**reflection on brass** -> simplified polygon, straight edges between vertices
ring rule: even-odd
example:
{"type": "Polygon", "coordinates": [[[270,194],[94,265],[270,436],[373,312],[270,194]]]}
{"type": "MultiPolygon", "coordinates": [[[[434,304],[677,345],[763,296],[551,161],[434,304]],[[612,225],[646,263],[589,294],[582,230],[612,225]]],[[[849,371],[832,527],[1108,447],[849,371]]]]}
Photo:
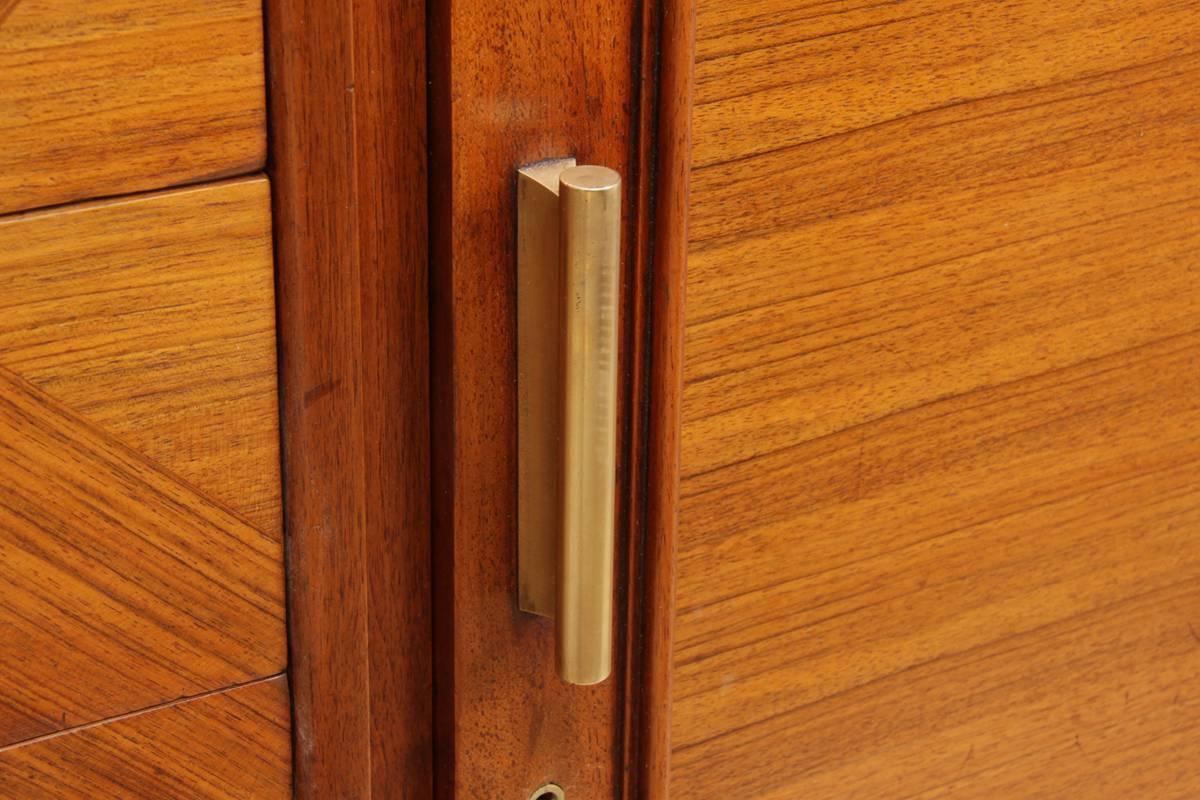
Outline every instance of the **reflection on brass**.
{"type": "Polygon", "coordinates": [[[521,169],[518,176],[519,606],[524,610],[556,618],[558,674],[567,682],[586,685],[602,681],[611,673],[614,563],[618,296],[621,182],[615,170],[594,166],[577,166],[568,158],[521,169]]]}

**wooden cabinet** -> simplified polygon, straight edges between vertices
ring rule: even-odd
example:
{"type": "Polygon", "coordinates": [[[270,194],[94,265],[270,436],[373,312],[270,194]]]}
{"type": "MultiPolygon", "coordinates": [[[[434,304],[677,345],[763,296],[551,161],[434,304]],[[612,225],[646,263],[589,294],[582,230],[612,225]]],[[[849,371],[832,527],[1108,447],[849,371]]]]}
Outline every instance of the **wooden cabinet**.
{"type": "MultiPolygon", "coordinates": [[[[8,798],[238,798],[512,800],[790,798],[1191,798],[1199,796],[1200,650],[1198,275],[1197,3],[695,0],[587,4],[366,0],[219,2],[0,0],[0,796],[8,798]],[[589,585],[612,585],[613,674],[586,686],[559,677],[556,623],[518,605],[521,425],[538,424],[519,390],[518,169],[559,158],[606,166],[621,174],[620,289],[597,304],[564,293],[552,302],[618,311],[597,329],[618,339],[615,474],[615,553],[589,585]]],[[[542,353],[566,353],[551,322],[542,353]]]]}
{"type": "Polygon", "coordinates": [[[117,798],[128,800],[419,797],[431,787],[432,730],[427,291],[424,4],[120,0],[0,0],[0,452],[0,796],[17,800],[117,798]],[[271,141],[267,123],[267,51],[270,56],[271,141]]]}

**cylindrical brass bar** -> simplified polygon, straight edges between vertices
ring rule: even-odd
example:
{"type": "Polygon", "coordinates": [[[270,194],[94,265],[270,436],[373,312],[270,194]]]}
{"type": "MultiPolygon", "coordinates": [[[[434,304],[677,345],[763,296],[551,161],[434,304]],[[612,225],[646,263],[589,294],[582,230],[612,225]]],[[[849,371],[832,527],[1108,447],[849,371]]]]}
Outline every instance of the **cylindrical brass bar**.
{"type": "Polygon", "coordinates": [[[600,166],[579,166],[564,170],[560,176],[560,227],[564,298],[562,306],[563,342],[563,386],[562,531],[558,561],[557,608],[558,671],[563,680],[577,684],[593,684],[604,680],[611,673],[612,647],[615,516],[615,490],[621,182],[617,172],[600,166]]]}

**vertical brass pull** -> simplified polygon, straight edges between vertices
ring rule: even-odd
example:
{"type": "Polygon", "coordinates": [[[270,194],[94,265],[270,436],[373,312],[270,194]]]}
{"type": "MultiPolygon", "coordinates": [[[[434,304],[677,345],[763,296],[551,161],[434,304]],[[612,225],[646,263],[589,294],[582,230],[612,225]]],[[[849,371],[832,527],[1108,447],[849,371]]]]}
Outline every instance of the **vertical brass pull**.
{"type": "Polygon", "coordinates": [[[620,222],[620,177],[606,167],[576,166],[560,174],[560,210],[562,270],[565,283],[563,334],[565,343],[562,484],[562,532],[558,565],[557,611],[558,667],[561,678],[571,683],[590,684],[605,680],[611,669],[613,576],[614,572],[617,355],[617,310],[620,222]]]}
{"type": "Polygon", "coordinates": [[[621,181],[616,171],[600,166],[575,166],[573,158],[535,164],[518,171],[518,466],[519,604],[523,610],[556,618],[558,673],[569,684],[600,683],[611,673],[614,575],[616,434],[621,181]]]}

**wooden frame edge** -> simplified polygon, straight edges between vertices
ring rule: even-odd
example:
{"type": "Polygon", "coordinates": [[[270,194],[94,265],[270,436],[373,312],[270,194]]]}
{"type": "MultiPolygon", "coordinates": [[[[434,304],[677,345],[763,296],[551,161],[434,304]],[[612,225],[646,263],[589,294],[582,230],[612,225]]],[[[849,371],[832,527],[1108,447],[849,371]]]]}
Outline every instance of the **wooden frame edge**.
{"type": "Polygon", "coordinates": [[[428,332],[424,4],[389,4],[379,0],[306,4],[298,0],[265,1],[270,159],[276,261],[288,588],[289,671],[292,690],[295,794],[298,798],[422,797],[430,794],[432,754],[429,491],[428,332]]]}
{"type": "Polygon", "coordinates": [[[658,5],[658,68],[652,141],[642,145],[656,148],[653,159],[651,264],[649,281],[646,386],[642,391],[647,405],[645,487],[643,493],[641,584],[641,662],[638,669],[640,689],[635,735],[634,796],[647,800],[665,800],[669,795],[670,769],[670,704],[675,588],[676,537],[678,520],[684,305],[687,252],[696,10],[694,0],[662,0],[658,5]]]}

